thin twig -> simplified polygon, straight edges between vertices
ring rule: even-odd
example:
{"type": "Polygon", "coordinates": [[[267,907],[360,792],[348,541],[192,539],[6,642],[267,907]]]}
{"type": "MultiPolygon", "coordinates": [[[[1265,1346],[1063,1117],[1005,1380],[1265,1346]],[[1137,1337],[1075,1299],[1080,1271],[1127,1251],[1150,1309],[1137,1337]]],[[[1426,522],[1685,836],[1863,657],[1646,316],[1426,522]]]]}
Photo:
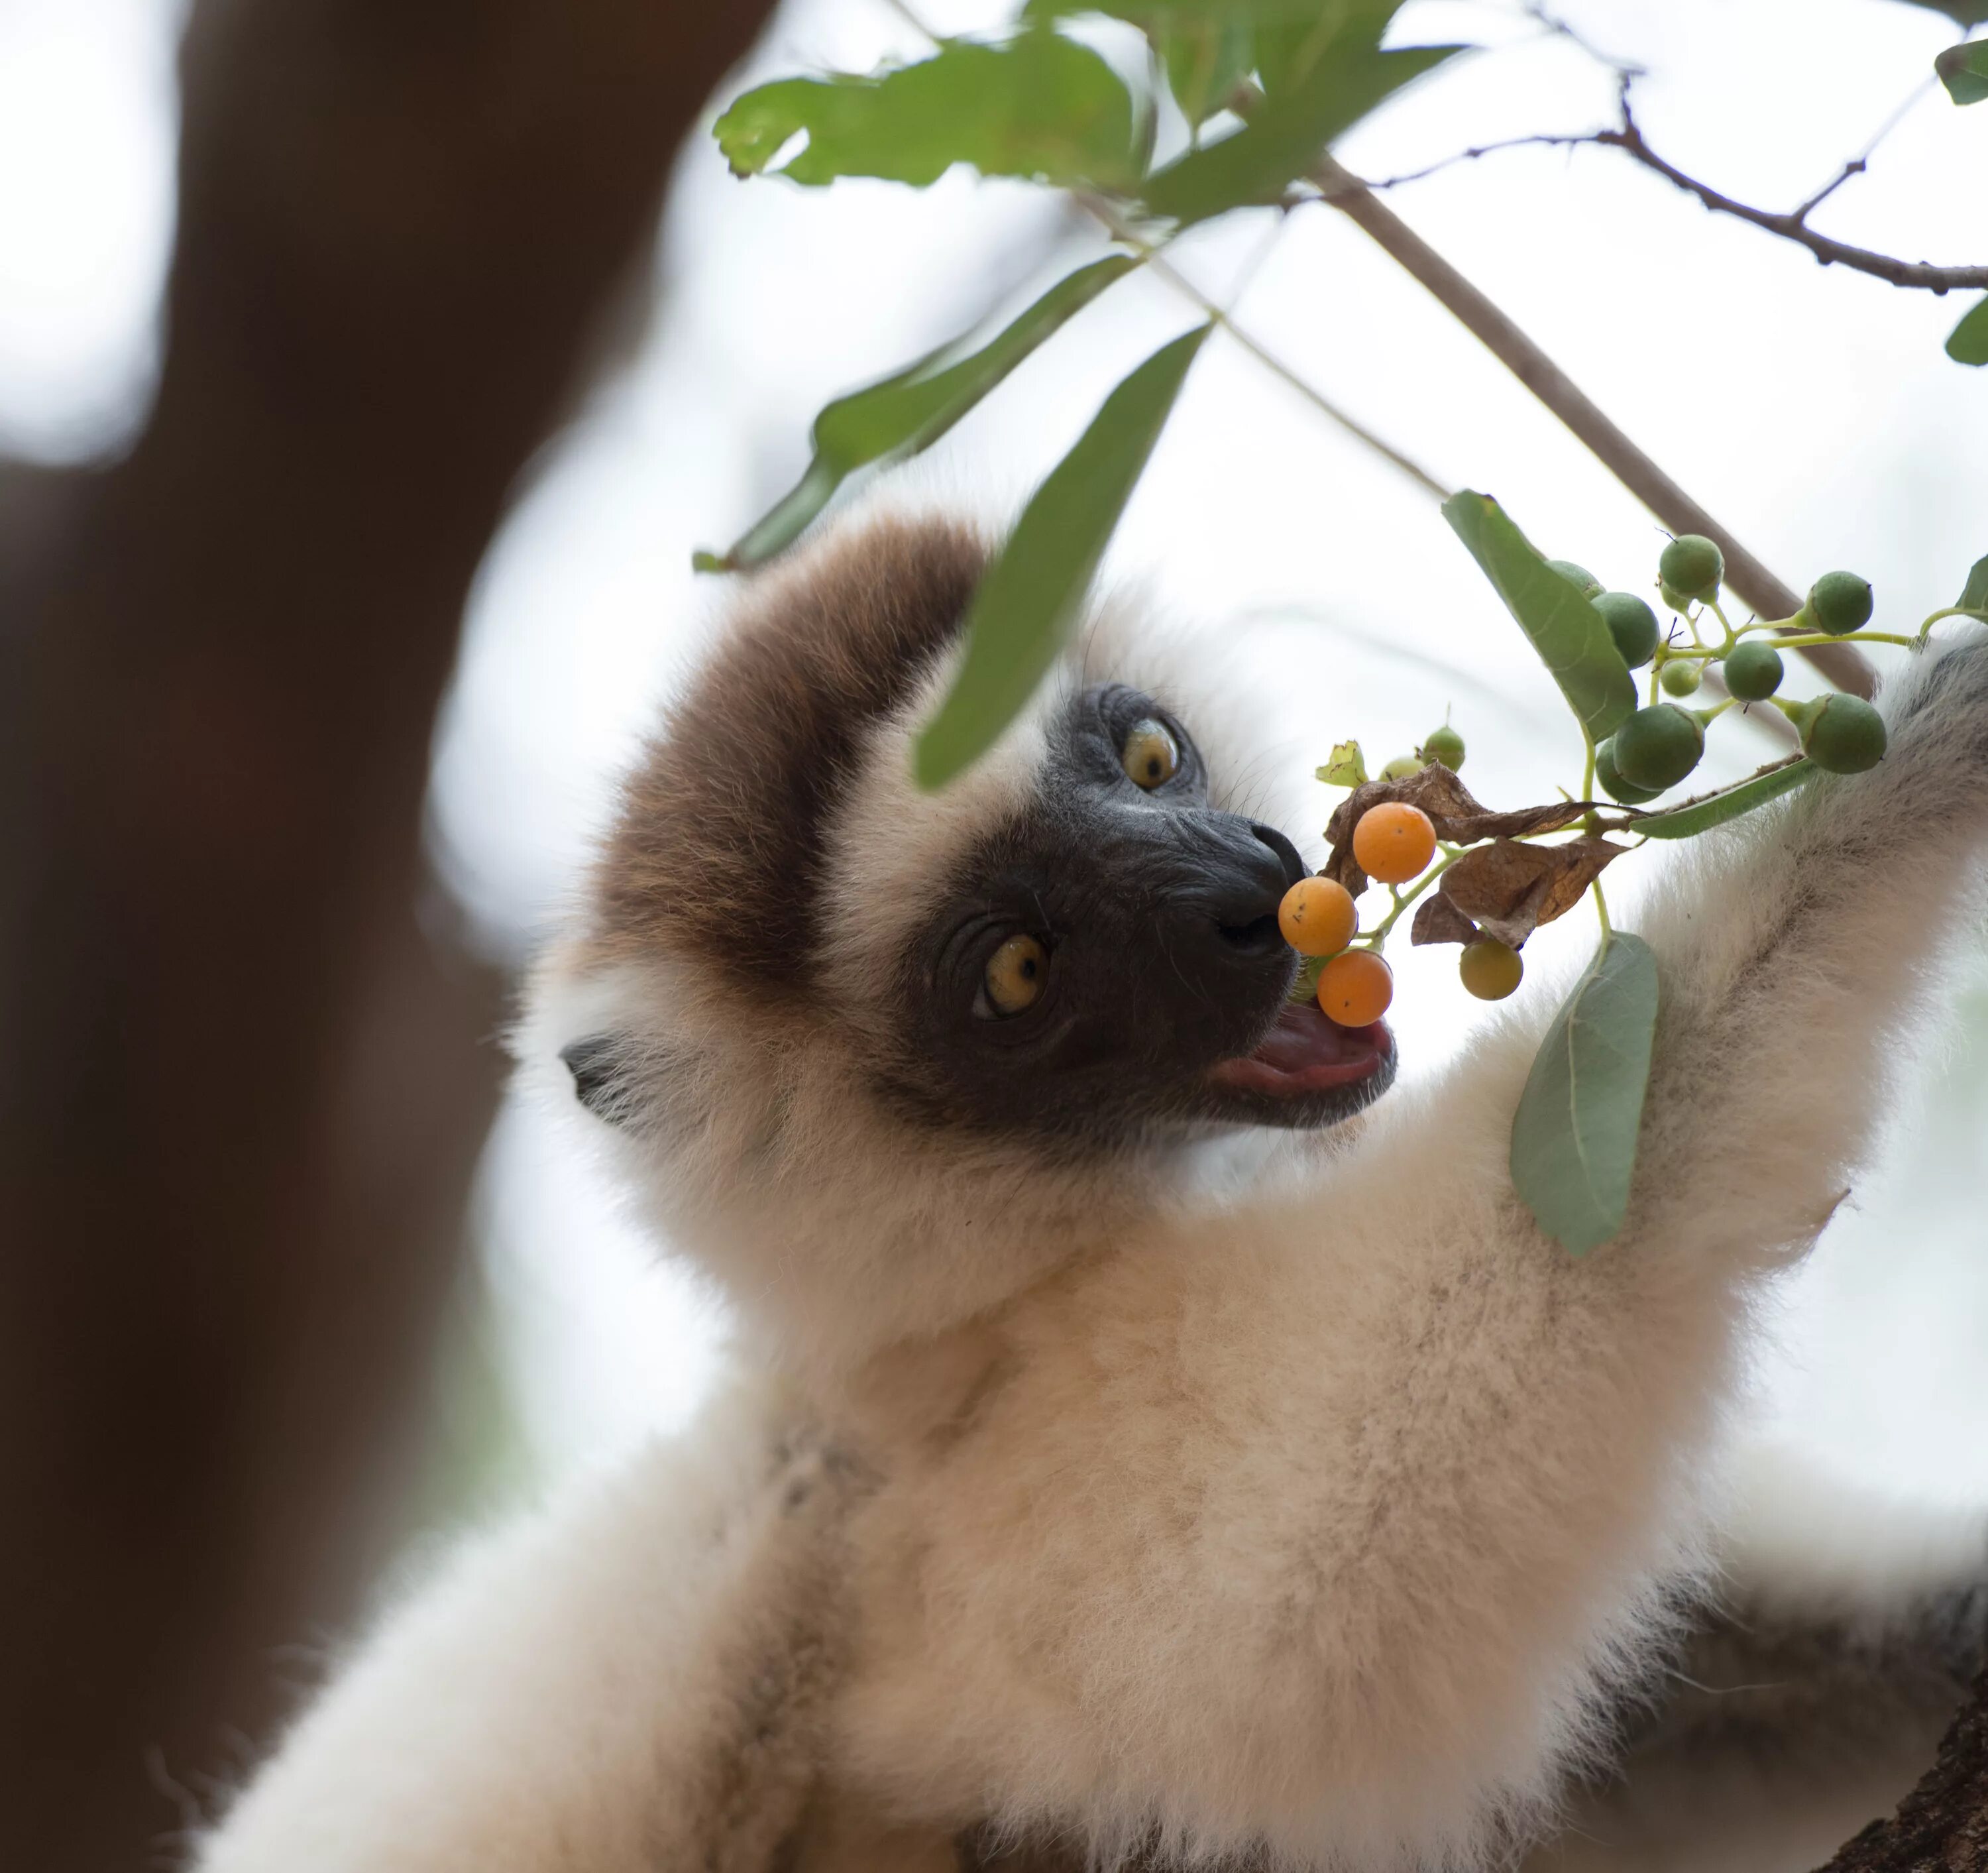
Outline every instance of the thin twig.
{"type": "Polygon", "coordinates": [[[1186,297],[1253,357],[1331,421],[1441,502],[1447,500],[1452,492],[1415,460],[1381,438],[1331,401],[1236,321],[1229,312],[1192,283],[1166,259],[1159,245],[1149,242],[1126,225],[1105,200],[1085,194],[1078,198],[1115,238],[1135,248],[1151,271],[1186,297]]]}
{"type": "Polygon", "coordinates": [[[1740,202],[1681,170],[1652,150],[1633,116],[1625,78],[1620,126],[1582,133],[1540,133],[1505,139],[1466,149],[1420,168],[1365,184],[1371,191],[1383,191],[1427,178],[1456,164],[1519,147],[1614,147],[1691,194],[1711,211],[1730,215],[1806,248],[1822,265],[1839,265],[1902,288],[1944,294],[1952,290],[1988,287],[1988,265],[1942,265],[1904,259],[1857,247],[1821,234],[1808,225],[1808,218],[1818,206],[1853,177],[1866,173],[1871,154],[1923,93],[1922,85],[1893,112],[1861,154],[1848,161],[1830,182],[1791,211],[1769,211],[1740,202]]]}
{"type": "MultiPolygon", "coordinates": [[[[1808,225],[1805,215],[1830,191],[1827,190],[1793,212],[1763,210],[1739,201],[1684,172],[1652,150],[1628,110],[1625,103],[1623,127],[1594,134],[1588,140],[1622,150],[1633,159],[1696,198],[1707,209],[1732,216],[1807,248],[1821,265],[1840,265],[1901,287],[1942,294],[1957,289],[1988,289],[1988,265],[1936,265],[1925,262],[1910,262],[1852,245],[1821,234],[1808,225]]],[[[1846,174],[1860,171],[1861,160],[1846,167],[1846,174]]]]}
{"type": "MultiPolygon", "coordinates": [[[[1315,172],[1324,198],[1351,218],[1460,320],[1671,530],[1706,535],[1719,543],[1726,561],[1726,583],[1756,614],[1770,618],[1790,617],[1800,608],[1798,597],[1629,438],[1502,310],[1396,216],[1356,177],[1328,155],[1315,172]]],[[[1837,686],[1867,698],[1875,693],[1875,674],[1867,661],[1848,645],[1806,647],[1800,653],[1837,686]]]]}

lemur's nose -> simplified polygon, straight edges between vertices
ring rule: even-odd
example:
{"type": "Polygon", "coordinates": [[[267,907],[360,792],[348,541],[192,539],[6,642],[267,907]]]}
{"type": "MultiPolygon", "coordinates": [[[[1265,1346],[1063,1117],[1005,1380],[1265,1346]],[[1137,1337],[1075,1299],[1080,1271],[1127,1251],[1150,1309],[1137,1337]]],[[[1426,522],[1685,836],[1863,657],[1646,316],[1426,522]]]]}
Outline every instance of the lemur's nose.
{"type": "Polygon", "coordinates": [[[1203,907],[1226,948],[1253,958],[1280,952],[1284,946],[1276,919],[1280,904],[1290,885],[1303,874],[1303,864],[1290,842],[1272,827],[1238,820],[1228,823],[1226,840],[1203,907]]]}

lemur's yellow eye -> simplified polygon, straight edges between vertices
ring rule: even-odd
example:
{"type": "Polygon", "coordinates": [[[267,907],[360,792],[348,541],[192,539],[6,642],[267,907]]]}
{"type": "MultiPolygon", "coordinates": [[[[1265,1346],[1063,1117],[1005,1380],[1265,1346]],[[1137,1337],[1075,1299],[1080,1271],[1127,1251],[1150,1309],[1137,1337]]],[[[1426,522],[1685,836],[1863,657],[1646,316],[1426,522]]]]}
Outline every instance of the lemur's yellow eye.
{"type": "Polygon", "coordinates": [[[1142,788],[1151,791],[1173,777],[1179,766],[1179,751],[1175,739],[1163,724],[1151,718],[1135,722],[1127,736],[1121,754],[1121,763],[1126,775],[1142,788]]]}
{"type": "Polygon", "coordinates": [[[1023,1013],[1040,998],[1046,979],[1048,957],[1042,944],[1032,936],[1018,934],[1006,939],[989,959],[983,980],[988,1002],[998,1014],[1006,1016],[1023,1013]]]}

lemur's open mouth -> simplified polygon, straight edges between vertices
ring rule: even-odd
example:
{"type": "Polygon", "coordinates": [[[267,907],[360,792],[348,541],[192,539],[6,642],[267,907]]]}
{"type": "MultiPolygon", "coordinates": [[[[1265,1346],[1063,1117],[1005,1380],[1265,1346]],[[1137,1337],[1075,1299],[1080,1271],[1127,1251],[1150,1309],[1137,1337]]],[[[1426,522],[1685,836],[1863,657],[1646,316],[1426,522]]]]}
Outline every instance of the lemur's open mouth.
{"type": "Polygon", "coordinates": [[[1251,1054],[1219,1063],[1210,1077],[1220,1085],[1278,1098],[1295,1098],[1357,1084],[1381,1071],[1391,1057],[1394,1041],[1384,1021],[1358,1028],[1344,1028],[1330,1020],[1314,1002],[1286,1003],[1270,1032],[1251,1054]]]}

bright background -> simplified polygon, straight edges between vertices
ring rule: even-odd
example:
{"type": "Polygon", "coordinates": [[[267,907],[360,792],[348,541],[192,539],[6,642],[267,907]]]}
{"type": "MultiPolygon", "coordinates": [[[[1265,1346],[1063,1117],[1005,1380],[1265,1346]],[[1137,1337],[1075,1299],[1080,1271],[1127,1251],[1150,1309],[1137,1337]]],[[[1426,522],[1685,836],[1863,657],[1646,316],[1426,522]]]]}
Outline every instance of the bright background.
{"type": "MultiPolygon", "coordinates": [[[[704,139],[681,162],[642,340],[539,466],[482,570],[434,762],[434,847],[491,954],[521,961],[556,918],[631,745],[724,593],[688,571],[692,548],[728,542],[799,473],[815,407],[1046,284],[1097,238],[1042,192],[955,175],[921,195],[883,184],[738,184],[704,139]]],[[[1517,319],[1623,426],[1794,586],[1835,565],[1865,572],[1895,629],[1948,602],[1988,540],[1988,376],[1951,365],[1939,349],[1958,306],[1845,273],[1697,205],[1611,151],[1522,150],[1458,165],[1393,194],[1397,210],[1517,319]]],[[[1579,778],[1557,698],[1428,499],[1222,338],[1206,350],[1114,547],[1112,567],[1231,637],[1265,681],[1265,749],[1305,770],[1348,734],[1384,760],[1453,709],[1479,793],[1517,803],[1579,778]]],[[[1915,1499],[1988,1503],[1988,948],[1974,931],[1958,1000],[1895,1097],[1885,1161],[1784,1293],[1749,1427],[1847,1476],[1915,1499]]],[[[114,451],[143,420],[171,218],[174,0],[0,0],[0,449],[59,461],[114,451]]],[[[613,1455],[690,1412],[712,1374],[722,1321],[625,1223],[564,1117],[512,1103],[490,1138],[476,1209],[480,1263],[438,1383],[455,1466],[430,1513],[442,1518],[613,1455]]],[[[1742,199],[1787,207],[1819,188],[1910,99],[1871,167],[1817,215],[1826,232],[1905,255],[1965,259],[1988,247],[1980,176],[1988,110],[1956,111],[1928,77],[1949,22],[1895,0],[1575,0],[1564,15],[1588,41],[1645,66],[1638,115],[1657,149],[1742,199]]],[[[1337,215],[1318,207],[1194,236],[1178,264],[1308,380],[1449,482],[1490,487],[1543,544],[1622,586],[1647,583],[1662,539],[1650,518],[1438,306],[1337,215]]],[[[1515,6],[1412,0],[1399,37],[1465,39],[1497,49],[1439,73],[1343,146],[1354,169],[1390,176],[1501,137],[1607,123],[1614,83],[1593,59],[1515,6]]],[[[906,488],[1009,513],[1125,370],[1192,316],[1158,281],[1115,288],[902,481],[906,488]]],[[[918,34],[886,0],[793,0],[739,80],[918,52],[918,34]]],[[[1443,952],[1404,964],[1396,1023],[1412,1072],[1466,1044],[1476,1014],[1443,952]]],[[[1529,952],[1540,974],[1591,940],[1574,917],[1529,952]]],[[[999,19],[1002,8],[930,0],[929,23],[953,31],[999,19]]],[[[1750,732],[1723,724],[1713,742],[1729,773],[1763,758],[1750,732]]]]}

